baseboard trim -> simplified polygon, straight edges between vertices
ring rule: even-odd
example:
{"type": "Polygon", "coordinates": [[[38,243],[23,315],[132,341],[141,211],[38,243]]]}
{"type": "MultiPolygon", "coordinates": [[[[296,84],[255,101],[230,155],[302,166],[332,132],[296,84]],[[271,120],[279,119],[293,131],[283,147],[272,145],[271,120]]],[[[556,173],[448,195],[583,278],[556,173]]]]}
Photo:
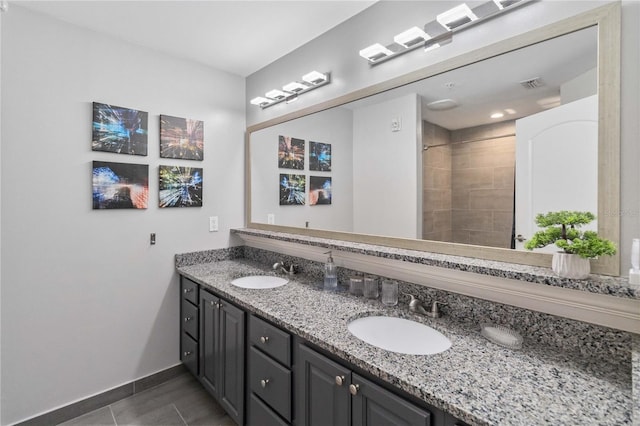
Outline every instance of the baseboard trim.
{"type": "Polygon", "coordinates": [[[61,423],[110,404],[163,383],[175,377],[188,371],[182,363],[134,381],[125,384],[98,394],[51,411],[16,424],[16,426],[49,426],[61,423]]]}

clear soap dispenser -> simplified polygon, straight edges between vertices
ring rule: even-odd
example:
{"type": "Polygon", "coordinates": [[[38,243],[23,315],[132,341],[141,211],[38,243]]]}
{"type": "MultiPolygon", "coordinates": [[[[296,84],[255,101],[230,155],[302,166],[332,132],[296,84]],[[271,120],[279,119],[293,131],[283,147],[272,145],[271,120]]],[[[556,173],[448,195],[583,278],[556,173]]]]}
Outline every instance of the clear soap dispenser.
{"type": "Polygon", "coordinates": [[[330,251],[325,253],[329,255],[327,261],[325,265],[324,284],[324,290],[333,290],[337,288],[337,268],[335,264],[330,251]]]}

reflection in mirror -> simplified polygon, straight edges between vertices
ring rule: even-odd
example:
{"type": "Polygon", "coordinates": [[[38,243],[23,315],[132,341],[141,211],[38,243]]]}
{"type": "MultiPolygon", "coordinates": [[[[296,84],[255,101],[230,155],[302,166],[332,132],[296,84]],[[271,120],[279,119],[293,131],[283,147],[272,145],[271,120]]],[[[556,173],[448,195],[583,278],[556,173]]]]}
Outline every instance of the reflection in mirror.
{"type": "Polygon", "coordinates": [[[251,222],[394,237],[520,249],[524,240],[536,230],[533,220],[537,213],[553,210],[585,210],[597,212],[598,160],[597,27],[593,26],[444,73],[376,95],[253,132],[250,137],[251,167],[251,222]],[[280,139],[303,140],[304,153],[296,152],[306,163],[301,169],[279,168],[279,143],[280,139]],[[312,178],[330,178],[330,204],[311,204],[316,195],[309,192],[312,178]],[[317,144],[330,144],[330,169],[319,170],[310,164],[317,144]],[[298,199],[303,195],[304,204],[281,202],[283,176],[295,175],[296,188],[283,188],[289,197],[294,190],[298,199]],[[572,173],[580,174],[578,186],[566,186],[572,173]]]}

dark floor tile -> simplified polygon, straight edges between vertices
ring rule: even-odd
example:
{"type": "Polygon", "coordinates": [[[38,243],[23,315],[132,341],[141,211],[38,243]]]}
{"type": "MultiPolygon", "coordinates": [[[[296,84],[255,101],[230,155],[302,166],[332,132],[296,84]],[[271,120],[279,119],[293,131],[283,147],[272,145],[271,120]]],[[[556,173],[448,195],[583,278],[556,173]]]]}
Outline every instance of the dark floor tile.
{"type": "Polygon", "coordinates": [[[68,421],[60,424],[59,426],[115,426],[116,424],[110,408],[106,406],[68,421]]]}
{"type": "Polygon", "coordinates": [[[222,407],[202,387],[191,392],[186,393],[181,397],[175,401],[176,408],[182,417],[189,426],[202,426],[215,425],[224,421],[226,414],[222,407]]]}
{"type": "Polygon", "coordinates": [[[178,412],[173,404],[169,404],[145,412],[135,416],[124,419],[117,419],[117,424],[120,426],[128,425],[126,426],[186,426],[186,424],[178,412]]]}

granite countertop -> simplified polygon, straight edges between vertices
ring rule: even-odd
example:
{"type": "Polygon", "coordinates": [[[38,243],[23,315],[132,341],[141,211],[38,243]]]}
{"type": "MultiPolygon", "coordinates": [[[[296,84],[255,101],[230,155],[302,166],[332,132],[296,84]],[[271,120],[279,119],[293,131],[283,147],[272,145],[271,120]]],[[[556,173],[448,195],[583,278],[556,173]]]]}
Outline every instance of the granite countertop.
{"type": "Polygon", "coordinates": [[[591,274],[588,279],[580,280],[576,279],[560,278],[549,268],[473,258],[412,250],[346,241],[255,229],[243,228],[230,231],[239,236],[248,235],[313,246],[316,246],[379,257],[446,268],[492,276],[565,288],[632,299],[640,299],[640,288],[629,288],[627,277],[615,277],[595,274],[591,274]]]}
{"type": "Polygon", "coordinates": [[[522,350],[505,349],[484,339],[477,329],[455,323],[446,317],[435,319],[414,315],[399,307],[389,308],[380,304],[379,300],[370,301],[344,293],[323,291],[317,282],[310,282],[305,276],[294,276],[288,284],[278,288],[263,290],[242,289],[229,284],[233,279],[254,274],[274,274],[269,267],[244,259],[238,259],[178,267],[179,273],[211,289],[240,306],[263,317],[341,358],[472,425],[507,425],[544,424],[562,425],[609,424],[614,425],[631,424],[632,406],[631,372],[623,368],[569,357],[552,350],[535,346],[525,338],[522,350]],[[404,355],[386,351],[362,342],[347,331],[347,323],[354,318],[375,314],[406,317],[426,324],[440,331],[452,341],[452,347],[443,353],[432,355],[404,355]]]}

